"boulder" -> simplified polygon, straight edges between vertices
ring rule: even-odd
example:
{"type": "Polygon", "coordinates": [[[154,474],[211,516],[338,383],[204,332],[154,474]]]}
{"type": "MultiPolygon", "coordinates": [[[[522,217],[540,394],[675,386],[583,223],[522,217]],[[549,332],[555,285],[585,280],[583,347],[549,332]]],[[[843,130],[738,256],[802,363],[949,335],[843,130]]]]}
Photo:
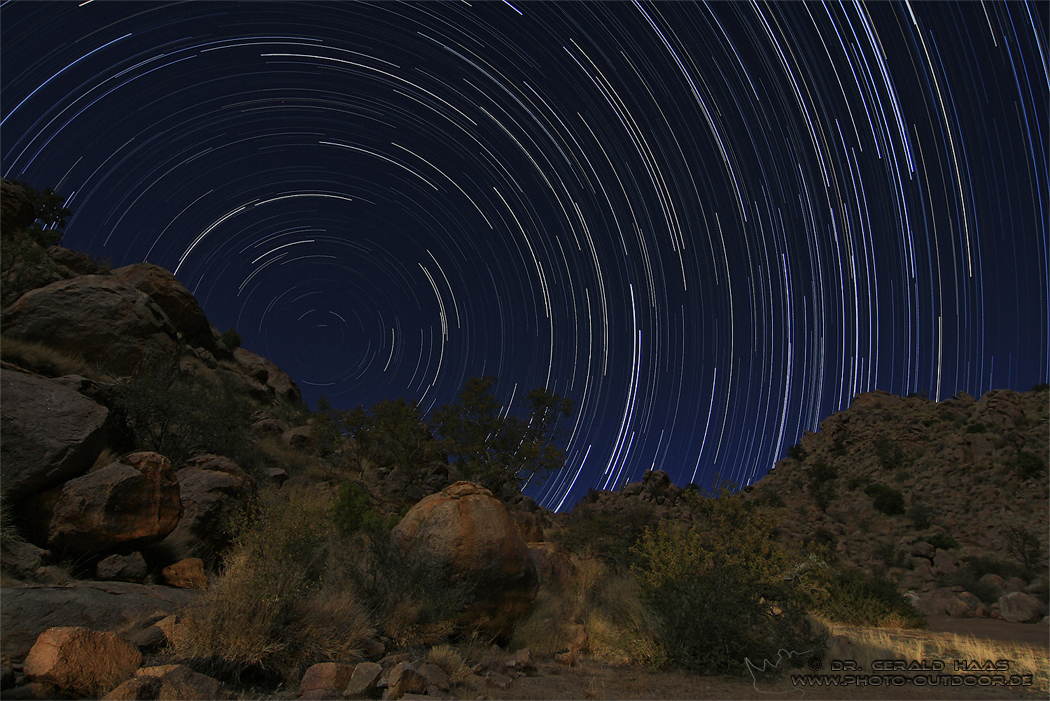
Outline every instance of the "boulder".
{"type": "Polygon", "coordinates": [[[111,374],[128,375],[147,369],[174,365],[177,361],[176,331],[160,307],[144,293],[117,277],[106,275],[86,275],[52,283],[24,294],[6,310],[2,325],[2,333],[11,338],[43,343],[62,352],[78,356],[111,374]]]}
{"type": "Polygon", "coordinates": [[[142,656],[138,649],[111,632],[102,632],[80,627],[52,627],[41,633],[24,661],[24,672],[31,680],[50,684],[65,692],[95,696],[108,692],[130,677],[142,662],[142,656]]]}
{"type": "Polygon", "coordinates": [[[161,576],[166,584],[173,587],[187,589],[208,589],[209,581],[204,569],[202,560],[198,558],[187,558],[161,569],[161,576]]]}
{"type": "Polygon", "coordinates": [[[167,536],[176,527],[182,511],[178,485],[169,460],[158,453],[142,452],[128,455],[121,461],[65,483],[53,512],[48,535],[50,548],[62,553],[89,556],[111,550],[149,545],[167,536]]]}
{"type": "Polygon", "coordinates": [[[17,578],[24,579],[32,577],[42,565],[46,551],[30,543],[14,537],[5,537],[0,540],[0,567],[6,572],[17,578]]]}
{"type": "Polygon", "coordinates": [[[921,541],[914,544],[911,549],[910,555],[914,557],[920,557],[932,560],[936,553],[937,549],[931,544],[925,541],[921,541]]]}
{"type": "Polygon", "coordinates": [[[237,348],[234,352],[234,357],[246,370],[251,377],[271,387],[278,398],[297,405],[302,403],[301,392],[293,380],[283,371],[273,363],[262,357],[243,348],[237,348]]]}
{"type": "Polygon", "coordinates": [[[163,310],[176,330],[191,346],[209,349],[215,347],[210,324],[203,310],[192,293],[180,283],[172,273],[160,266],[148,263],[138,263],[112,270],[113,274],[147,295],[163,310]]]}
{"type": "Polygon", "coordinates": [[[65,269],[62,276],[66,278],[70,278],[81,275],[89,275],[102,274],[106,272],[102,266],[85,253],[74,251],[57,245],[53,245],[47,248],[47,256],[58,265],[65,269]]]}
{"type": "Polygon", "coordinates": [[[223,528],[225,521],[240,507],[257,495],[257,482],[235,463],[225,457],[213,455],[201,455],[190,460],[176,473],[183,513],[176,527],[159,543],[151,549],[151,554],[162,562],[174,562],[187,558],[200,558],[209,566],[214,566],[218,555],[230,542],[223,528]]]}
{"type": "Polygon", "coordinates": [[[1041,620],[1045,612],[1042,602],[1035,597],[1023,592],[1016,591],[1005,594],[999,598],[999,609],[1001,618],[1011,623],[1024,623],[1041,620]]]}
{"type": "Polygon", "coordinates": [[[426,689],[428,681],[410,662],[404,661],[395,665],[388,675],[387,688],[383,695],[383,699],[398,699],[407,694],[422,694],[426,689]]]}
{"type": "Polygon", "coordinates": [[[310,430],[310,426],[299,426],[286,431],[282,435],[282,441],[291,447],[303,449],[308,447],[311,443],[310,430]]]}
{"type": "Polygon", "coordinates": [[[355,669],[355,665],[336,662],[326,662],[312,665],[305,672],[300,682],[298,696],[303,699],[341,699],[344,691],[350,683],[355,669]]]}
{"type": "Polygon", "coordinates": [[[180,664],[170,664],[143,668],[136,671],[133,677],[116,688],[103,698],[107,701],[129,699],[151,699],[208,700],[230,698],[229,694],[225,693],[220,682],[180,664]]]}
{"type": "Polygon", "coordinates": [[[128,555],[114,554],[99,561],[96,565],[96,579],[101,580],[136,582],[143,583],[148,575],[147,565],[141,553],[136,551],[128,555]]]}
{"type": "Polygon", "coordinates": [[[40,377],[14,371],[0,369],[0,454],[0,462],[3,466],[3,481],[4,497],[11,503],[84,474],[92,465],[106,444],[112,422],[108,409],[77,392],[40,377]]]}
{"type": "Polygon", "coordinates": [[[469,601],[459,622],[470,630],[477,630],[497,638],[508,638],[516,621],[528,614],[538,587],[536,568],[525,543],[503,505],[485,488],[466,482],[457,482],[438,493],[426,497],[413,507],[391,533],[391,545],[423,565],[444,586],[461,591],[469,601]]]}
{"type": "Polygon", "coordinates": [[[76,626],[98,630],[108,630],[124,637],[152,625],[156,621],[193,602],[201,592],[173,589],[167,587],[119,582],[77,582],[65,586],[41,585],[3,588],[0,592],[0,653],[6,659],[23,659],[41,632],[55,626],[76,626]]]}
{"type": "Polygon", "coordinates": [[[374,693],[382,671],[382,665],[372,662],[364,662],[356,665],[349,682],[344,691],[344,699],[371,699],[374,693]]]}
{"type": "Polygon", "coordinates": [[[542,542],[544,539],[544,534],[541,520],[538,514],[514,510],[508,512],[518,529],[526,543],[542,542]]]}

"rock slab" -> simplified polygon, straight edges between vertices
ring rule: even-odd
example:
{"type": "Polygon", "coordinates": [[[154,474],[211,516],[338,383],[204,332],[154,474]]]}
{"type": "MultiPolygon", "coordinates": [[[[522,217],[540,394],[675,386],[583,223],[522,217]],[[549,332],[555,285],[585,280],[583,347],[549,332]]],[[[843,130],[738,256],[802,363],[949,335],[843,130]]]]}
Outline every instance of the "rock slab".
{"type": "Polygon", "coordinates": [[[35,681],[51,684],[64,691],[79,694],[97,695],[108,692],[130,677],[142,662],[142,656],[137,648],[110,632],[102,632],[79,627],[52,627],[40,634],[25,660],[24,669],[26,676],[35,681]]]}

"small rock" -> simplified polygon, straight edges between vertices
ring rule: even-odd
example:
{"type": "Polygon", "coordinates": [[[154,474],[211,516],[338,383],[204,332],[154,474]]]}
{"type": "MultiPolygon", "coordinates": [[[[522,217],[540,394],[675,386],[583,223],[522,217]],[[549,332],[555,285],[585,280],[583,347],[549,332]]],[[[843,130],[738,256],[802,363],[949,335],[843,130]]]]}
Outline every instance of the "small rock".
{"type": "Polygon", "coordinates": [[[442,668],[435,664],[431,663],[423,663],[418,666],[418,671],[427,681],[428,687],[433,686],[443,691],[449,691],[452,685],[451,680],[442,668]]]}
{"type": "Polygon", "coordinates": [[[349,682],[342,696],[347,699],[368,699],[372,697],[382,672],[382,666],[373,662],[365,662],[356,665],[349,682]]]}
{"type": "Polygon", "coordinates": [[[303,699],[339,699],[350,682],[355,670],[355,665],[333,662],[313,664],[304,674],[299,685],[299,697],[303,699]]]}
{"type": "Polygon", "coordinates": [[[96,580],[123,581],[139,583],[143,583],[147,577],[148,571],[147,565],[141,553],[137,551],[129,555],[121,555],[117,554],[111,555],[99,561],[96,566],[96,580]]]}
{"type": "Polygon", "coordinates": [[[166,584],[173,587],[189,589],[208,589],[208,579],[203,568],[203,561],[199,558],[186,558],[164,568],[161,573],[166,584]]]}
{"type": "Polygon", "coordinates": [[[557,653],[553,656],[556,663],[572,667],[576,665],[577,661],[576,654],[572,651],[557,653]]]}
{"type": "Polygon", "coordinates": [[[426,678],[421,675],[411,663],[405,661],[397,663],[391,671],[387,679],[387,689],[383,695],[383,699],[398,699],[407,694],[421,693],[426,690],[427,682],[426,678]]]}

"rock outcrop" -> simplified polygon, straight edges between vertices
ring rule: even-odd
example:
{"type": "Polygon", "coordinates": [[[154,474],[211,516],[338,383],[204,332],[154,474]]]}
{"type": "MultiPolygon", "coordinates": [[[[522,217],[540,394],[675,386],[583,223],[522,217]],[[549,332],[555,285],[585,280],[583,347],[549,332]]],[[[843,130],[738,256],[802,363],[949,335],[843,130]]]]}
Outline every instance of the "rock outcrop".
{"type": "Polygon", "coordinates": [[[302,400],[299,388],[289,376],[272,362],[252,352],[242,348],[237,348],[234,352],[234,357],[245,369],[249,376],[271,388],[277,398],[296,404],[300,404],[302,400]]]}
{"type": "Polygon", "coordinates": [[[133,286],[150,297],[165,313],[177,332],[192,346],[213,350],[215,346],[210,324],[203,310],[192,293],[181,284],[172,273],[157,265],[146,263],[137,263],[113,270],[112,274],[133,286]]]}
{"type": "Polygon", "coordinates": [[[89,469],[105,446],[111,427],[111,419],[109,410],[79,393],[46,379],[23,373],[0,369],[0,447],[0,462],[3,466],[3,486],[5,498],[11,503],[81,475],[89,469]]]}
{"type": "Polygon", "coordinates": [[[53,512],[48,537],[50,546],[57,552],[86,557],[120,548],[138,549],[158,541],[174,530],[182,514],[179,486],[168,458],[155,453],[134,453],[115,463],[65,483],[53,512]]]}
{"type": "Polygon", "coordinates": [[[111,374],[130,375],[154,367],[172,366],[177,360],[176,331],[160,307],[147,295],[119,278],[101,275],[87,275],[56,282],[27,292],[5,310],[2,329],[4,336],[32,342],[39,342],[83,360],[111,374]]]}
{"type": "Polygon", "coordinates": [[[194,601],[201,592],[160,586],[115,582],[77,582],[69,585],[32,585],[21,587],[6,587],[0,590],[0,627],[3,631],[0,641],[0,654],[6,659],[23,659],[40,634],[46,629],[57,626],[71,626],[110,631],[127,638],[137,631],[144,629],[194,601]]]}
{"type": "Polygon", "coordinates": [[[461,618],[462,625],[501,638],[508,638],[516,621],[528,614],[538,589],[536,567],[529,555],[529,550],[503,505],[485,488],[466,482],[457,482],[438,493],[425,498],[413,507],[391,533],[392,546],[408,554],[426,567],[443,586],[461,589],[470,603],[461,618]]]}

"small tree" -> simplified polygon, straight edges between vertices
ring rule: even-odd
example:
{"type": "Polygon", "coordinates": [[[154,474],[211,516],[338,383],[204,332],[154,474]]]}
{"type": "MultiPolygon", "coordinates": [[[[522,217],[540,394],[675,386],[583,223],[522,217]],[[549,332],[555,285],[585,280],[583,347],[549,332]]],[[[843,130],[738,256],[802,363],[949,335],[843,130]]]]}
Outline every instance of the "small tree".
{"type": "Polygon", "coordinates": [[[232,351],[240,347],[242,340],[241,335],[232,326],[221,334],[220,339],[221,343],[229,350],[232,351]]]}
{"type": "Polygon", "coordinates": [[[835,480],[839,474],[836,468],[827,464],[822,457],[810,468],[807,486],[807,490],[816,503],[821,512],[825,512],[836,494],[835,480]]]}
{"type": "Polygon", "coordinates": [[[507,489],[516,491],[526,484],[542,481],[552,472],[564,467],[565,452],[554,443],[560,436],[556,427],[560,418],[571,416],[574,403],[545,388],[533,389],[520,398],[518,405],[520,416],[503,410],[492,392],[496,377],[473,377],[467,381],[456,402],[434,410],[432,425],[441,438],[441,447],[458,465],[465,479],[476,481],[499,495],[507,489]]]}

